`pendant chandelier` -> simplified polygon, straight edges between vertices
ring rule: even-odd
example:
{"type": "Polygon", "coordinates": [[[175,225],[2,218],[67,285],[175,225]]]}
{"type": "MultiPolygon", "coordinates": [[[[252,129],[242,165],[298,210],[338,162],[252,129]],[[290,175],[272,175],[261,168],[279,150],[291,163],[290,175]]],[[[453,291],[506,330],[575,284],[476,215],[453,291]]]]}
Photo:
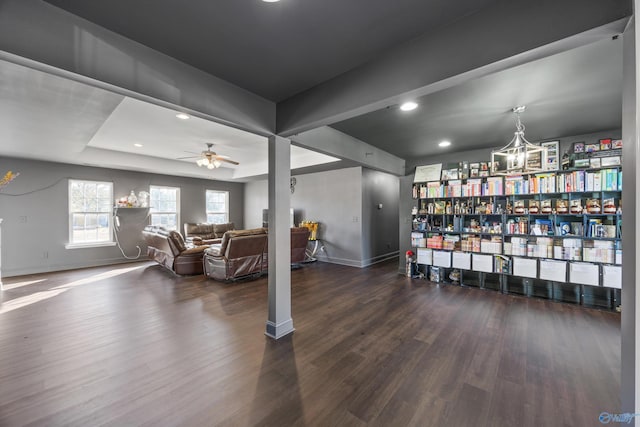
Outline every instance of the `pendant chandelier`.
{"type": "Polygon", "coordinates": [[[492,151],[492,167],[494,175],[508,175],[513,174],[542,172],[546,170],[547,158],[547,148],[535,145],[526,140],[524,133],[525,127],[521,121],[520,116],[525,110],[526,106],[513,107],[512,111],[516,117],[516,131],[513,138],[510,143],[498,150],[492,151]]]}

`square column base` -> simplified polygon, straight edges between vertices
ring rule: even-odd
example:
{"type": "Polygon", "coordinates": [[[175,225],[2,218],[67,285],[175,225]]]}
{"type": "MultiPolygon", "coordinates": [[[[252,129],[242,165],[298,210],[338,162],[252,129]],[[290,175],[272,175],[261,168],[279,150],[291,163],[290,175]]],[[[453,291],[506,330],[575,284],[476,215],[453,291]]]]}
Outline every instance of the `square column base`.
{"type": "Polygon", "coordinates": [[[265,335],[271,338],[276,340],[294,332],[293,322],[291,318],[279,324],[276,324],[270,321],[266,321],[266,328],[265,335]]]}

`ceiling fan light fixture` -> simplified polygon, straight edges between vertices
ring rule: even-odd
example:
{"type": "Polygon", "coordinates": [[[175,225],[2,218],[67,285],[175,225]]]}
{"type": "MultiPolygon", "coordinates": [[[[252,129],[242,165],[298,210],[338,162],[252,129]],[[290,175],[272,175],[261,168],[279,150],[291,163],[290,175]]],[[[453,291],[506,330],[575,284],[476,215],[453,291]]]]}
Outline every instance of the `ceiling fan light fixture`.
{"type": "Polygon", "coordinates": [[[199,156],[192,156],[180,158],[177,159],[192,159],[196,157],[195,163],[200,167],[205,167],[210,170],[220,168],[225,162],[234,165],[239,165],[239,163],[230,159],[229,156],[223,155],[219,155],[212,150],[213,143],[206,143],[207,149],[201,152],[199,156]]]}
{"type": "Polygon", "coordinates": [[[404,103],[400,105],[400,110],[405,111],[411,111],[417,108],[418,106],[419,105],[415,102],[413,101],[407,101],[409,102],[404,102],[404,103]]]}

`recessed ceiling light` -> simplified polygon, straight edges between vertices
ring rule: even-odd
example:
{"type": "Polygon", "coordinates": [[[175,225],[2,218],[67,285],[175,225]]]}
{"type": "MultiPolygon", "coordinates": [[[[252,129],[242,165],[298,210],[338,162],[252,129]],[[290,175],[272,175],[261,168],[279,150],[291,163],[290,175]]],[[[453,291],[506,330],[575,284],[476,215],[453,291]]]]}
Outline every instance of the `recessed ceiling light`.
{"type": "Polygon", "coordinates": [[[176,117],[183,120],[186,120],[190,118],[190,116],[184,113],[180,113],[176,114],[176,117]]]}
{"type": "Polygon", "coordinates": [[[137,143],[132,144],[136,147],[141,148],[139,147],[143,147],[143,144],[137,143]]]}
{"type": "Polygon", "coordinates": [[[270,2],[268,3],[273,2],[277,2],[281,0],[261,0],[264,2],[270,2]]]}
{"type": "Polygon", "coordinates": [[[444,140],[446,141],[441,141],[438,145],[441,147],[447,147],[451,145],[451,143],[452,142],[444,140]]]}
{"type": "Polygon", "coordinates": [[[402,104],[401,103],[400,109],[403,111],[410,111],[415,109],[419,106],[418,105],[416,102],[410,101],[402,104]]]}

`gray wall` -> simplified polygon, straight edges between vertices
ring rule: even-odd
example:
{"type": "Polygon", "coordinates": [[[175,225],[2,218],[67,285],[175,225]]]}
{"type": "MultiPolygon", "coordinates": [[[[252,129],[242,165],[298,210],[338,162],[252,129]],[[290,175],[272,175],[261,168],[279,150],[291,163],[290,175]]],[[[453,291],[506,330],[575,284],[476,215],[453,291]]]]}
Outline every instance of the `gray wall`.
{"type": "MultiPolygon", "coordinates": [[[[318,255],[320,260],[349,265],[360,266],[362,261],[362,250],[361,246],[362,236],[361,222],[362,202],[361,167],[355,167],[295,176],[297,181],[294,192],[291,196],[291,206],[294,210],[296,223],[306,219],[320,222],[319,236],[325,245],[325,252],[318,255]]],[[[262,226],[262,210],[268,208],[267,181],[257,181],[245,184],[245,222],[248,228],[262,226]]]]}
{"type": "MultiPolygon", "coordinates": [[[[478,162],[481,161],[490,161],[492,148],[475,150],[460,152],[454,152],[431,157],[412,159],[407,160],[407,171],[410,173],[400,179],[400,200],[399,207],[400,211],[399,236],[399,252],[403,253],[411,248],[410,238],[411,226],[411,208],[416,205],[415,201],[411,198],[411,192],[415,167],[421,165],[441,163],[450,163],[462,161],[478,162]]],[[[620,139],[622,134],[622,129],[614,129],[588,134],[557,138],[555,140],[560,140],[560,154],[562,155],[565,151],[571,147],[573,142],[597,143],[599,139],[608,138],[620,139]]],[[[405,270],[405,257],[401,256],[399,262],[399,271],[404,274],[405,270]]],[[[510,141],[505,140],[505,145],[510,141]]]]}
{"type": "MultiPolygon", "coordinates": [[[[68,239],[68,179],[82,179],[114,182],[114,197],[127,196],[132,189],[136,192],[149,189],[149,185],[162,185],[180,187],[181,207],[181,222],[202,222],[206,221],[205,202],[205,189],[230,191],[230,218],[238,228],[243,228],[244,196],[244,184],[204,180],[55,163],[8,158],[0,158],[0,175],[9,170],[21,173],[18,177],[0,192],[0,218],[4,219],[2,226],[2,276],[18,275],[110,264],[126,261],[117,247],[104,247],[73,249],[65,249],[68,239]]],[[[120,211],[121,231],[117,234],[127,256],[137,255],[136,245],[141,246],[143,258],[146,254],[146,247],[141,237],[141,230],[148,223],[147,212],[140,210],[120,211]]]]}
{"type": "MultiPolygon", "coordinates": [[[[291,198],[291,205],[294,209],[296,223],[306,219],[320,222],[319,236],[325,245],[325,253],[318,253],[318,259],[329,262],[361,267],[396,254],[398,237],[396,224],[398,223],[398,178],[387,174],[358,167],[349,168],[301,175],[296,175],[297,184],[291,198]],[[379,210],[374,206],[383,203],[383,209],[379,210]]],[[[257,181],[247,183],[245,189],[245,223],[248,228],[262,226],[262,209],[267,209],[267,181],[257,181]]]]}
{"type": "Polygon", "coordinates": [[[363,264],[367,265],[397,255],[398,247],[398,230],[397,226],[399,219],[398,205],[400,196],[399,178],[389,174],[362,168],[362,236],[363,264]],[[381,203],[382,208],[378,207],[381,203]]]}

